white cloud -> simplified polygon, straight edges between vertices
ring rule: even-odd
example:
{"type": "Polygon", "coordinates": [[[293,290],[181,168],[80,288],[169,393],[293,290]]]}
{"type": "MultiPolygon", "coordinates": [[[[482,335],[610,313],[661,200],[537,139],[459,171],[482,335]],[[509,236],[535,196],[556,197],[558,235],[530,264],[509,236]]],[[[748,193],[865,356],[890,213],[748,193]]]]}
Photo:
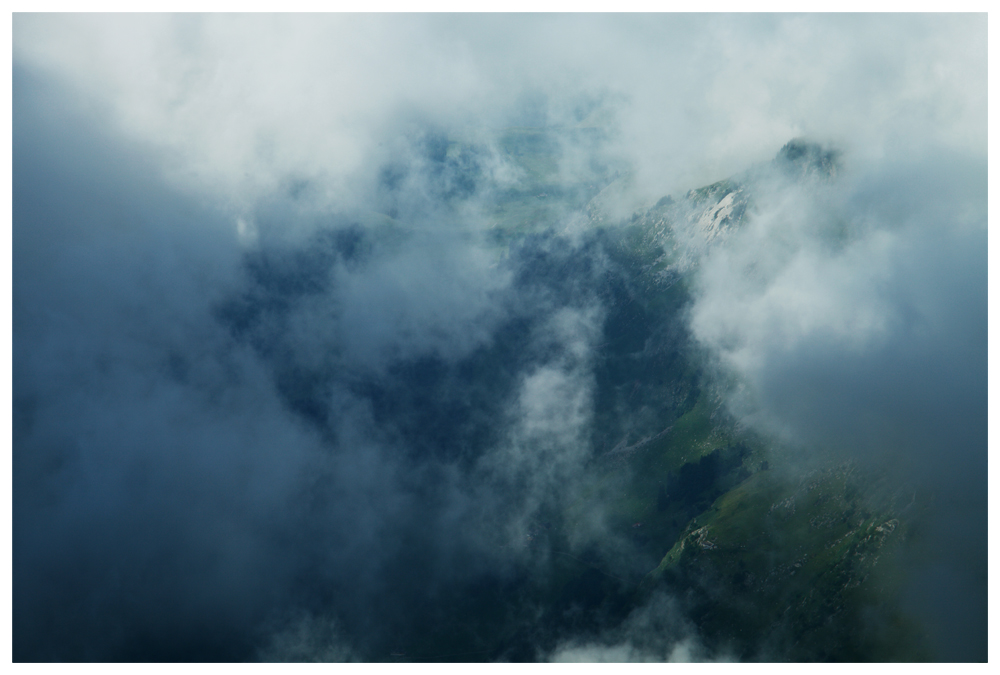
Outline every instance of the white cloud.
{"type": "Polygon", "coordinates": [[[618,148],[638,168],[640,189],[656,196],[716,180],[766,156],[792,136],[803,134],[838,141],[860,154],[875,157],[927,142],[963,150],[982,148],[986,137],[986,24],[985,15],[622,15],[618,16],[298,15],[212,15],[200,16],[118,15],[17,15],[14,22],[14,59],[57,71],[79,86],[132,134],[175,152],[175,170],[243,204],[292,176],[320,180],[326,199],[347,200],[382,151],[379,145],[400,119],[415,116],[446,127],[499,125],[509,118],[522,94],[536,93],[546,99],[549,124],[565,120],[568,102],[579,94],[608,95],[621,133],[618,148]]]}
{"type": "MultiPolygon", "coordinates": [[[[330,211],[369,208],[379,170],[390,160],[420,169],[412,144],[413,129],[487,130],[510,123],[575,123],[574,107],[584,99],[603,101],[616,136],[608,149],[633,163],[635,191],[650,199],[722,178],[768,157],[794,134],[836,140],[846,149],[844,181],[823,189],[767,186],[747,229],[704,251],[691,325],[697,337],[754,388],[761,411],[801,435],[874,448],[895,442],[940,467],[979,468],[939,440],[978,450],[979,375],[985,360],[985,244],[986,16],[732,16],[15,15],[14,64],[53,73],[75,87],[75,101],[146,147],[162,171],[209,202],[205,213],[158,183],[88,129],[30,126],[48,111],[47,100],[15,100],[16,205],[15,368],[19,441],[15,470],[21,532],[99,532],[125,550],[118,556],[99,536],[85,548],[72,538],[36,547],[18,540],[19,570],[35,570],[34,560],[77,566],[71,552],[142,562],[155,558],[163,541],[129,539],[131,520],[163,516],[191,567],[220,549],[216,564],[195,579],[183,565],[163,585],[148,589],[141,564],[115,584],[94,576],[92,587],[148,590],[147,607],[175,588],[185,603],[172,616],[176,630],[186,631],[208,587],[221,613],[259,603],[233,624],[256,621],[267,607],[266,588],[290,587],[301,571],[327,583],[339,565],[348,606],[384,592],[381,564],[393,558],[400,531],[416,535],[409,551],[437,548],[426,578],[458,574],[447,562],[466,504],[452,494],[480,482],[424,464],[410,474],[387,424],[377,430],[371,403],[347,391],[342,365],[378,370],[393,358],[460,358],[487,344],[500,319],[552,310],[530,346],[544,356],[519,363],[500,442],[479,465],[483,472],[525,485],[525,497],[505,523],[521,529],[535,506],[577,475],[586,447],[594,386],[591,355],[604,319],[599,307],[564,306],[516,289],[477,242],[455,238],[454,224],[481,225],[477,202],[446,219],[430,207],[422,215],[427,232],[355,269],[331,265],[330,290],[310,298],[276,292],[262,300],[298,365],[330,371],[337,458],[273,389],[267,358],[253,359],[211,315],[213,302],[240,293],[240,242],[281,262],[281,232],[330,211]],[[283,192],[298,181],[310,184],[312,203],[281,212],[283,192]],[[38,506],[42,501],[76,479],[64,512],[38,506]],[[424,514],[405,481],[442,498],[424,514]],[[313,507],[324,516],[320,532],[297,533],[313,507]],[[156,479],[148,490],[133,487],[143,470],[156,479]],[[282,549],[270,537],[297,536],[282,549]],[[495,292],[517,307],[496,307],[495,292]],[[125,514],[109,528],[107,512],[125,514]]],[[[639,613],[606,642],[563,645],[555,659],[695,660],[702,654],[669,609],[639,613]]],[[[307,618],[276,647],[296,657],[348,658],[335,625],[307,618]]],[[[486,173],[511,183],[512,169],[494,156],[486,173]]],[[[574,175],[587,153],[567,153],[562,175],[574,175]]],[[[431,202],[429,187],[415,179],[407,196],[431,202]]],[[[46,579],[31,572],[28,587],[47,589],[46,579]]],[[[70,616],[54,601],[51,616],[70,616]]]]}

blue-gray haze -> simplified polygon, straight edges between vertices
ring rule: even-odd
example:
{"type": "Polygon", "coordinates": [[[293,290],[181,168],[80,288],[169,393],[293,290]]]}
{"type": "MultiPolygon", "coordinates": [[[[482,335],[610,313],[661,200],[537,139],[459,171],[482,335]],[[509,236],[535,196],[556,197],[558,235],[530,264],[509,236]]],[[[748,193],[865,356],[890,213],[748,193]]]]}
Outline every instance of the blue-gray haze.
{"type": "MultiPolygon", "coordinates": [[[[941,660],[986,660],[987,492],[986,16],[703,16],[451,15],[197,16],[15,15],[13,21],[12,478],[13,656],[15,660],[382,660],[461,608],[462,598],[516,595],[538,560],[516,546],[547,508],[572,503],[592,457],[597,363],[615,293],[631,292],[584,209],[565,208],[502,251],[490,231],[490,206],[530,179],[497,147],[502,128],[601,127],[599,140],[562,140],[555,172],[567,186],[628,173],[628,189],[607,199],[608,222],[767,161],[791,138],[807,136],[844,153],[837,182],[794,183],[775,175],[759,181],[755,218],[716,246],[690,241],[692,303],[662,327],[669,339],[732,382],[727,408],[746,425],[786,442],[886,471],[935,495],[921,562],[908,569],[904,605],[929,631],[941,660]]],[[[660,594],[625,618],[586,626],[567,620],[513,625],[505,647],[468,660],[641,660],[729,658],[706,647],[676,599],[660,594]]],[[[596,512],[579,545],[610,536],[596,512]]],[[[782,471],[806,471],[814,457],[785,456],[782,471]]],[[[764,649],[753,658],[783,659],[764,649]]]]}

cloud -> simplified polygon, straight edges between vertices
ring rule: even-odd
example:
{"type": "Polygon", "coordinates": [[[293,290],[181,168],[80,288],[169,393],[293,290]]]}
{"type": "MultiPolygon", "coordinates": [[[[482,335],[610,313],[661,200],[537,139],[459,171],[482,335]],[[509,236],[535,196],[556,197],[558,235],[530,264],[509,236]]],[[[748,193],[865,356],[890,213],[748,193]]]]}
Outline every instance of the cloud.
{"type": "Polygon", "coordinates": [[[984,417],[986,326],[985,196],[980,158],[929,154],[923,161],[907,163],[907,174],[897,166],[878,164],[834,184],[765,192],[747,226],[705,256],[699,271],[699,292],[690,320],[695,335],[752,383],[766,408],[801,426],[811,443],[823,438],[865,454],[907,444],[913,453],[928,444],[937,445],[952,433],[969,440],[978,436],[984,417]]]}
{"type": "Polygon", "coordinates": [[[704,254],[690,321],[694,336],[720,358],[726,370],[737,373],[746,388],[732,393],[731,406],[743,419],[798,446],[851,458],[872,469],[889,469],[896,479],[927,490],[953,505],[936,513],[926,541],[925,562],[915,563],[914,579],[923,578],[933,566],[937,585],[951,589],[931,600],[923,582],[913,581],[912,593],[922,599],[921,614],[949,618],[966,627],[962,640],[943,640],[935,647],[956,660],[985,657],[983,588],[962,579],[981,578],[986,549],[987,445],[987,286],[985,166],[981,152],[965,155],[929,150],[921,157],[910,156],[905,165],[879,161],[853,170],[832,183],[764,190],[746,227],[704,254]],[[944,524],[957,520],[963,525],[955,531],[944,524]]]}
{"type": "Polygon", "coordinates": [[[500,578],[518,557],[510,541],[564,480],[572,480],[588,452],[590,356],[602,319],[591,287],[603,269],[598,248],[543,236],[502,263],[475,236],[418,227],[437,212],[417,206],[405,212],[418,226],[366,226],[347,215],[327,215],[278,200],[256,215],[258,238],[242,242],[227,213],[164,182],[153,151],[119,140],[44,77],[20,68],[15,72],[16,133],[14,347],[14,598],[18,659],[241,660],[270,643],[265,658],[306,658],[307,654],[375,659],[410,641],[440,608],[433,599],[500,578]],[[323,626],[286,623],[297,612],[337,623],[347,652],[328,645],[323,626]],[[290,234],[276,229],[282,218],[297,216],[311,225],[290,234]],[[507,477],[527,477],[527,494],[504,494],[507,477]],[[498,523],[501,546],[486,527],[498,523]]]}
{"type": "Polygon", "coordinates": [[[548,658],[549,662],[574,663],[681,663],[730,660],[722,656],[711,658],[697,637],[695,631],[678,607],[676,601],[661,593],[651,596],[645,604],[632,612],[620,625],[608,631],[598,639],[590,642],[573,641],[560,644],[548,658]]]}
{"type": "Polygon", "coordinates": [[[20,15],[15,17],[14,50],[17,60],[60,72],[111,114],[128,133],[171,150],[174,170],[218,189],[242,204],[296,176],[319,180],[326,203],[351,201],[373,169],[370,159],[405,119],[425,119],[447,127],[494,127],[517,121],[533,101],[532,125],[576,123],[582,101],[604,101],[617,124],[619,152],[636,166],[641,190],[654,197],[703,184],[746,168],[794,136],[803,134],[848,144],[852,151],[877,156],[927,141],[968,151],[985,144],[985,16],[924,16],[658,15],[586,16],[364,16],[285,17],[224,15],[203,17],[20,15]]]}
{"type": "MultiPolygon", "coordinates": [[[[604,195],[630,209],[744,170],[799,134],[835,141],[845,154],[838,181],[797,184],[761,170],[747,226],[712,244],[685,239],[698,269],[689,326],[704,347],[745,382],[752,398],[730,400],[744,419],[805,444],[901,464],[905,474],[954,496],[970,486],[958,548],[979,561],[985,498],[985,16],[281,16],[18,15],[14,17],[13,566],[15,659],[381,659],[441,620],[440,608],[465,600],[506,607],[499,598],[529,592],[532,561],[553,551],[522,545],[552,505],[575,498],[592,446],[596,349],[609,314],[604,290],[618,272],[580,215],[552,208],[543,233],[524,237],[503,257],[488,239],[498,199],[531,183],[503,147],[502,127],[603,128],[559,136],[552,174],[556,187],[624,174],[604,195]]],[[[521,653],[564,659],[680,660],[711,658],[666,599],[648,605],[598,641],[570,635],[566,617],[546,619],[521,653]]],[[[980,571],[946,556],[925,577],[953,579],[957,590],[913,598],[921,609],[970,595],[980,571]]],[[[568,544],[582,550],[606,534],[598,509],[568,544]]]]}
{"type": "Polygon", "coordinates": [[[351,662],[357,660],[351,649],[342,639],[336,621],[306,615],[300,617],[286,628],[272,635],[269,644],[258,653],[259,660],[263,662],[351,662]]]}

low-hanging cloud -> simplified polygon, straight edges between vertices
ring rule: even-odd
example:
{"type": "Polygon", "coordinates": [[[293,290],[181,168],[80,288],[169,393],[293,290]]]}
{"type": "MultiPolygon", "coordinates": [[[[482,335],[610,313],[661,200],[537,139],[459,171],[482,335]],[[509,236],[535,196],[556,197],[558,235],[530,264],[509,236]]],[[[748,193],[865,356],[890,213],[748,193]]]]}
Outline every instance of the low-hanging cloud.
{"type": "Polygon", "coordinates": [[[798,444],[849,457],[871,467],[889,467],[899,477],[932,492],[953,506],[942,508],[934,527],[935,566],[950,569],[934,581],[941,592],[933,602],[918,588],[925,616],[963,627],[935,646],[950,658],[982,657],[985,601],[970,579],[985,579],[987,431],[987,323],[986,198],[982,157],[929,151],[901,166],[877,161],[831,182],[778,187],[765,191],[746,227],[704,255],[698,274],[698,292],[690,314],[693,333],[747,386],[730,400],[740,417],[798,444]],[[962,522],[957,530],[945,523],[962,522]]]}
{"type": "Polygon", "coordinates": [[[965,150],[983,148],[986,139],[985,44],[985,18],[974,16],[778,16],[691,15],[407,16],[328,15],[324,17],[20,15],[15,18],[14,51],[18,59],[62,72],[106,110],[129,134],[171,150],[173,171],[217,188],[240,205],[295,178],[320,179],[326,203],[355,201],[373,169],[371,158],[387,151],[401,119],[428,120],[448,128],[573,124],[594,100],[618,129],[618,153],[636,164],[640,189],[652,196],[697,186],[744,169],[795,136],[806,135],[848,144],[858,152],[876,157],[928,142],[965,150]]]}
{"type": "Polygon", "coordinates": [[[372,229],[338,214],[303,234],[273,231],[296,207],[273,207],[260,215],[257,242],[243,241],[224,215],[164,185],[143,155],[108,135],[46,79],[20,69],[15,75],[18,126],[16,198],[15,385],[14,511],[16,659],[184,659],[383,658],[436,610],[433,598],[479,579],[491,580],[522,557],[524,537],[535,513],[575,477],[586,457],[590,415],[590,356],[603,319],[592,286],[605,266],[598,247],[582,248],[558,237],[542,237],[502,261],[482,247],[475,232],[452,236],[418,226],[435,215],[418,204],[403,213],[419,227],[372,229]],[[55,127],[33,122],[36,112],[62,108],[55,127]],[[326,643],[330,626],[336,626],[344,647],[326,643]],[[561,275],[574,263],[581,274],[561,275]]]}
{"type": "Polygon", "coordinates": [[[676,600],[659,592],[650,597],[645,604],[631,613],[620,625],[607,631],[590,642],[575,640],[561,644],[549,655],[548,660],[552,662],[627,663],[663,663],[719,661],[731,661],[725,654],[710,656],[708,650],[699,642],[696,630],[685,617],[683,611],[676,600]]]}
{"type": "MultiPolygon", "coordinates": [[[[594,455],[595,371],[617,270],[583,212],[554,208],[502,254],[491,237],[497,201],[531,181],[501,148],[504,127],[555,127],[553,179],[601,195],[615,217],[763,162],[791,137],[808,134],[844,150],[837,177],[796,179],[758,165],[744,227],[706,242],[695,221],[677,229],[695,298],[682,328],[746,387],[729,405],[741,420],[800,445],[898,466],[908,479],[941,492],[964,528],[943,528],[931,537],[957,551],[914,573],[937,590],[911,594],[913,606],[939,624],[943,654],[964,659],[980,648],[986,493],[985,17],[657,16],[138,16],[16,15],[14,20],[13,557],[14,658],[18,660],[310,660],[439,659],[450,654],[406,652],[455,605],[484,622],[462,628],[476,658],[574,660],[714,660],[672,598],[658,595],[633,612],[578,631],[573,612],[536,607],[529,598],[538,563],[613,538],[597,505],[556,545],[546,540],[551,514],[581,499],[581,478],[594,455]],[[523,624],[499,653],[482,635],[523,624]],[[969,605],[969,622],[947,620],[969,605]]],[[[604,584],[622,580],[594,568],[604,584]]]]}
{"type": "Polygon", "coordinates": [[[835,183],[775,190],[759,201],[746,227],[706,254],[698,271],[699,289],[691,320],[695,334],[754,385],[763,407],[776,412],[813,442],[828,438],[863,455],[905,446],[917,454],[927,444],[939,446],[949,438],[981,456],[984,414],[986,327],[985,189],[980,159],[932,154],[901,171],[899,167],[878,165],[835,183]],[[811,389],[805,398],[799,384],[808,382],[811,389]]]}

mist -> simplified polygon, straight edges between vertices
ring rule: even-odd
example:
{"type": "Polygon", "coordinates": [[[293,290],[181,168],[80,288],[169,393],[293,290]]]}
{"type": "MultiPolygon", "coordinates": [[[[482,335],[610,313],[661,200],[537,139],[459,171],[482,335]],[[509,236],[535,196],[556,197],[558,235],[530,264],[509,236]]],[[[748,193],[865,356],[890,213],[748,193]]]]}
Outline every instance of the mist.
{"type": "Polygon", "coordinates": [[[705,634],[676,588],[634,591],[668,551],[649,548],[604,495],[618,489],[603,467],[668,434],[703,391],[720,405],[713,418],[766,439],[775,472],[794,482],[823,462],[848,462],[928,501],[899,597],[944,660],[986,660],[987,492],[986,20],[984,15],[613,15],[17,15],[13,22],[13,646],[18,661],[468,660],[666,661],[798,658],[771,643],[740,649],[705,634]],[[656,282],[685,294],[627,326],[622,318],[649,287],[636,281],[627,228],[670,212],[671,266],[656,282]],[[733,176],[744,188],[740,225],[710,231],[689,191],[733,176]],[[779,159],[787,141],[803,136],[832,151],[824,171],[779,159]],[[629,374],[639,362],[681,375],[629,374]],[[659,377],[655,397],[639,385],[659,377]]]}

